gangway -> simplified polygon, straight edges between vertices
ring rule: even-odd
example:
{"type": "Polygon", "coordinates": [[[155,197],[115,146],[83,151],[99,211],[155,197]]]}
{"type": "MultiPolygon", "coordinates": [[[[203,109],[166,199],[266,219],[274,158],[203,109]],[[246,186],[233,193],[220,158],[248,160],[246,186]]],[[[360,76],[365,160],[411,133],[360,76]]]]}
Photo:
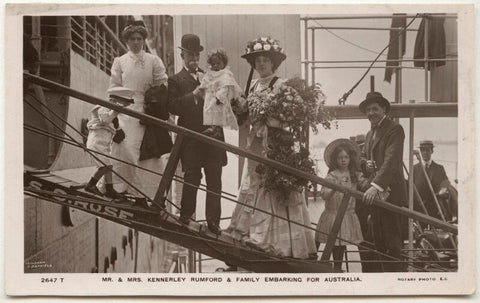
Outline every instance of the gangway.
{"type": "MultiPolygon", "coordinates": [[[[24,72],[24,80],[59,92],[91,104],[100,105],[162,127],[178,134],[158,190],[154,198],[148,200],[151,205],[146,207],[138,205],[137,197],[132,197],[131,201],[122,203],[113,203],[100,197],[75,189],[78,185],[49,173],[38,174],[26,170],[24,174],[25,182],[24,193],[55,203],[75,208],[106,219],[141,231],[212,257],[255,272],[335,272],[329,261],[344,212],[338,212],[335,226],[330,233],[320,260],[306,260],[272,255],[234,239],[226,234],[216,235],[212,233],[201,224],[194,222],[187,226],[180,223],[177,217],[168,212],[164,206],[168,202],[167,195],[174,173],[173,167],[176,167],[178,160],[178,146],[184,136],[196,139],[258,162],[292,174],[310,181],[333,189],[344,194],[344,204],[352,197],[360,199],[364,196],[361,192],[340,186],[317,176],[312,175],[259,155],[253,154],[230,144],[225,143],[148,115],[122,107],[46,79],[24,72]]],[[[374,205],[436,227],[456,235],[458,231],[457,226],[417,212],[375,199],[374,205]]],[[[418,269],[423,270],[415,263],[425,263],[414,259],[396,260],[392,257],[384,255],[391,258],[391,262],[405,262],[418,269]]],[[[436,270],[445,270],[441,267],[435,266],[436,270]]],[[[315,230],[312,226],[301,226],[315,230]]],[[[292,224],[302,225],[293,221],[292,224]]]]}

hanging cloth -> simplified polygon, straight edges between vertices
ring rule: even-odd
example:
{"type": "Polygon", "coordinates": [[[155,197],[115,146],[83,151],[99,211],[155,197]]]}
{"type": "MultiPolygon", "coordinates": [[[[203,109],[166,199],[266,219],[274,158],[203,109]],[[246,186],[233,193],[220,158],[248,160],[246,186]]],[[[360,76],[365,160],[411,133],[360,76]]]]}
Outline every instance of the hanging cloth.
{"type": "MultiPolygon", "coordinates": [[[[422,20],[419,28],[415,42],[414,53],[414,59],[424,59],[425,55],[424,43],[425,33],[425,23],[428,18],[428,59],[446,59],[446,42],[444,26],[444,18],[438,17],[433,18],[426,15],[422,20]]],[[[445,61],[436,61],[434,62],[429,62],[428,70],[432,67],[437,67],[445,65],[445,61]]],[[[424,67],[424,61],[414,61],[414,67],[424,67]]]]}
{"type": "MultiPolygon", "coordinates": [[[[389,48],[387,56],[387,60],[396,59],[400,59],[405,54],[406,46],[406,31],[399,35],[400,31],[398,30],[391,30],[390,33],[389,44],[389,48]],[[402,53],[403,54],[399,55],[399,40],[402,44],[402,53]]],[[[401,17],[406,14],[395,14],[392,18],[391,28],[402,28],[406,27],[406,17],[401,17]]],[[[394,69],[388,66],[399,66],[398,62],[387,62],[386,65],[384,80],[385,81],[390,83],[392,74],[394,69]]]]}

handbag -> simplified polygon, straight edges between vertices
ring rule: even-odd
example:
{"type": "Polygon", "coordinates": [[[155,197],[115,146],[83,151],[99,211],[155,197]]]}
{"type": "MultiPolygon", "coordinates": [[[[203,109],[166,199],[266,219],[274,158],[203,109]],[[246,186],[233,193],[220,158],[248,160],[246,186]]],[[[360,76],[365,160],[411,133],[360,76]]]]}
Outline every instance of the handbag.
{"type": "Polygon", "coordinates": [[[112,141],[118,144],[122,142],[125,138],[126,137],[125,132],[121,129],[117,129],[115,135],[113,137],[112,141]]]}

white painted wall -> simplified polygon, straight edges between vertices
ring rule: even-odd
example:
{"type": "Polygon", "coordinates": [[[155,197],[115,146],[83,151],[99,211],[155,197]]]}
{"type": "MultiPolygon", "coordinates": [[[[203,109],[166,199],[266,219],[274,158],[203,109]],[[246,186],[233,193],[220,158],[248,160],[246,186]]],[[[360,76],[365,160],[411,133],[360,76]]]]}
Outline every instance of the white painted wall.
{"type": "MultiPolygon", "coordinates": [[[[106,99],[107,95],[106,91],[108,88],[110,77],[104,72],[75,52],[70,51],[70,87],[96,97],[106,99]]],[[[63,144],[60,149],[59,153],[55,162],[52,166],[50,170],[60,170],[84,167],[94,165],[90,156],[81,149],[67,144],[63,144]]],[[[80,127],[82,118],[89,118],[89,112],[93,106],[83,101],[70,97],[68,107],[68,122],[80,131],[80,127]]],[[[68,133],[77,140],[82,141],[81,137],[69,127],[67,125],[66,129],[68,133]]]]}

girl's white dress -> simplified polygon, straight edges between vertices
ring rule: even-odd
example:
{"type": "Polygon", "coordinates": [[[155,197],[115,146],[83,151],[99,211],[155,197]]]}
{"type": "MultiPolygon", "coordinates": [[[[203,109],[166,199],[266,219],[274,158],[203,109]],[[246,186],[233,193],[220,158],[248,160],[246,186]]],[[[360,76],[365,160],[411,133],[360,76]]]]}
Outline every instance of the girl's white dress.
{"type": "Polygon", "coordinates": [[[203,119],[204,125],[213,125],[225,127],[235,130],[238,130],[238,124],[230,103],[233,99],[237,99],[242,95],[242,91],[235,79],[229,67],[225,67],[224,69],[218,71],[208,70],[202,78],[200,87],[205,88],[205,98],[203,112],[203,119]]]}
{"type": "MultiPolygon", "coordinates": [[[[91,110],[89,122],[86,124],[89,131],[87,140],[86,147],[92,150],[106,154],[110,156],[112,139],[115,133],[115,129],[112,122],[118,113],[113,110],[103,107],[97,105],[91,110]]],[[[94,161],[97,167],[101,167],[112,164],[110,158],[96,154],[94,155],[100,159],[93,158],[94,161]]]]}
{"type": "MultiPolygon", "coordinates": [[[[326,243],[329,234],[334,222],[343,197],[343,193],[335,191],[327,187],[322,187],[320,195],[325,201],[325,208],[320,217],[317,226],[316,240],[321,243],[326,243]]],[[[360,242],[363,238],[361,230],[360,223],[355,211],[355,198],[351,197],[344,216],[340,230],[337,236],[342,239],[352,242],[360,242]]],[[[357,183],[351,181],[349,173],[342,173],[337,170],[335,170],[327,174],[325,179],[336,184],[344,186],[353,189],[357,190],[357,183]]],[[[348,243],[337,238],[335,245],[347,245],[348,243]]]]}
{"type": "MultiPolygon", "coordinates": [[[[238,203],[232,215],[231,223],[227,230],[236,239],[252,243],[266,251],[272,254],[304,259],[317,252],[314,237],[314,231],[303,226],[311,227],[311,223],[306,205],[304,193],[296,192],[291,192],[288,198],[284,199],[281,194],[274,191],[268,191],[263,187],[264,177],[255,171],[256,166],[260,163],[246,159],[244,167],[238,200],[246,205],[254,207],[281,217],[273,217],[267,214],[238,203]],[[301,225],[290,223],[283,219],[288,219],[301,225]]],[[[261,138],[253,126],[249,137],[250,143],[247,149],[251,152],[265,156],[265,150],[262,136],[261,138]]],[[[273,76],[261,79],[252,83],[252,91],[261,91],[269,89],[269,84],[273,76]]],[[[279,78],[273,86],[273,92],[279,89],[284,81],[279,78]]]]}
{"type": "MultiPolygon", "coordinates": [[[[125,87],[134,91],[133,97],[135,103],[130,105],[127,108],[144,113],[144,94],[146,90],[152,86],[167,85],[167,78],[165,66],[160,58],[142,50],[139,54],[135,54],[130,51],[122,56],[115,58],[111,70],[111,79],[110,88],[117,87],[125,87]]],[[[118,116],[119,126],[125,133],[125,138],[120,144],[112,143],[112,155],[123,160],[146,168],[161,173],[164,168],[161,159],[154,158],[139,162],[140,148],[145,130],[145,126],[141,124],[138,119],[119,113],[118,116]]],[[[133,185],[151,197],[155,193],[159,183],[160,177],[120,162],[115,161],[114,166],[114,170],[133,185]]],[[[129,188],[127,184],[114,174],[113,177],[114,188],[120,192],[128,190],[134,194],[138,195],[133,188],[129,188]]]]}

